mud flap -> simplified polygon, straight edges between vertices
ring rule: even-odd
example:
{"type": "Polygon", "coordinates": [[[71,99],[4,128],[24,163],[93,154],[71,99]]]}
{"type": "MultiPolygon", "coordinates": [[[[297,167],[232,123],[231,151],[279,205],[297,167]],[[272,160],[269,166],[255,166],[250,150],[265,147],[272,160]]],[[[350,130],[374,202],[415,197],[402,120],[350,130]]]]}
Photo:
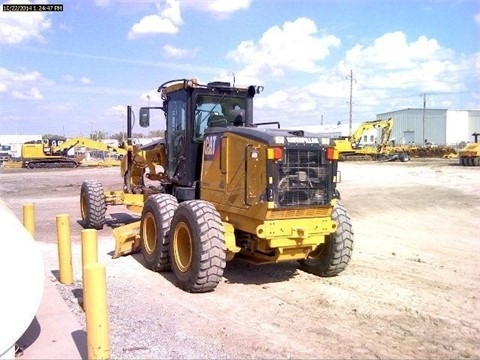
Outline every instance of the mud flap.
{"type": "Polygon", "coordinates": [[[118,227],[113,229],[113,233],[115,240],[115,251],[112,258],[117,258],[123,255],[126,255],[134,252],[140,250],[140,221],[132,223],[118,227]]]}

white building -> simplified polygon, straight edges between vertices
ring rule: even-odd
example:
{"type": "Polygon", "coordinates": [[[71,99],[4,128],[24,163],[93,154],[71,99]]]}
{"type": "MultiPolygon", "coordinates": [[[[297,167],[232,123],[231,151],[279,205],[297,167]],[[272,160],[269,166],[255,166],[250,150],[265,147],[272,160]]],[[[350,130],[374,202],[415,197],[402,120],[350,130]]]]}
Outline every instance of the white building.
{"type": "Polygon", "coordinates": [[[480,110],[459,110],[437,109],[405,109],[396,111],[377,114],[377,119],[386,119],[392,117],[394,120],[394,124],[390,139],[395,141],[398,144],[412,144],[421,145],[425,143],[430,143],[440,145],[454,146],[464,142],[469,142],[473,141],[472,133],[476,132],[480,134],[480,110]]]}

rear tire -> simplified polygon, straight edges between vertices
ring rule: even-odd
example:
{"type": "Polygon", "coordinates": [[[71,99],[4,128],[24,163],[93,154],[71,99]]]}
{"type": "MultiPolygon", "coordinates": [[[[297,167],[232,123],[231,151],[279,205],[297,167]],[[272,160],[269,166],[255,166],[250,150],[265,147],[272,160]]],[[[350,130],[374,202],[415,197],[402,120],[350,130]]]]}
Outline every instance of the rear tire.
{"type": "Polygon", "coordinates": [[[201,293],[214,290],[222,278],[226,262],[226,253],[225,236],[222,222],[219,214],[212,204],[201,200],[191,200],[181,203],[175,212],[171,225],[171,236],[170,247],[171,267],[177,279],[179,287],[188,292],[201,293]]]}
{"type": "Polygon", "coordinates": [[[410,155],[406,153],[401,153],[399,157],[400,161],[402,162],[406,162],[410,161],[410,155]]]}
{"type": "Polygon", "coordinates": [[[146,265],[150,269],[154,271],[165,271],[170,270],[169,244],[170,240],[169,236],[171,220],[175,211],[178,206],[178,201],[174,196],[166,194],[157,194],[149,197],[145,203],[142,212],[140,229],[141,249],[146,265]]]}
{"type": "Polygon", "coordinates": [[[343,271],[347,266],[351,257],[353,249],[353,232],[350,218],[342,204],[338,201],[333,210],[332,218],[337,224],[336,232],[330,235],[325,237],[325,243],[320,245],[312,252],[308,256],[305,260],[299,260],[302,270],[323,277],[329,277],[337,275],[343,271]]]}
{"type": "Polygon", "coordinates": [[[475,157],[473,162],[474,166],[480,166],[480,159],[479,157],[475,157]]]}
{"type": "Polygon", "coordinates": [[[80,201],[81,215],[85,223],[85,228],[102,229],[105,223],[105,217],[106,207],[105,198],[102,186],[100,182],[93,180],[87,180],[83,182],[81,189],[80,201]]]}

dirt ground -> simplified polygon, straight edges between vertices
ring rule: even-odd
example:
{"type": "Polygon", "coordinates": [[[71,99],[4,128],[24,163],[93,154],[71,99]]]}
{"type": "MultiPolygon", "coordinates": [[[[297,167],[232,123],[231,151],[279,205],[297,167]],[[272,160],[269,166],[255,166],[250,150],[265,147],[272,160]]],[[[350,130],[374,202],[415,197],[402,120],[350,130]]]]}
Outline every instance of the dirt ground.
{"type": "MultiPolygon", "coordinates": [[[[253,266],[237,260],[227,263],[223,281],[213,293],[190,294],[177,289],[172,273],[155,273],[145,268],[140,253],[111,260],[114,242],[109,225],[99,232],[99,260],[107,266],[112,358],[293,358],[297,359],[342,358],[430,358],[437,359],[480,358],[480,167],[460,167],[457,160],[413,160],[408,163],[340,163],[342,181],[339,185],[343,203],[352,219],[355,234],[353,258],[346,270],[334,278],[320,278],[300,271],[296,263],[253,266]]],[[[75,310],[75,299],[81,291],[80,220],[79,195],[82,182],[87,179],[101,180],[105,190],[120,188],[119,168],[79,168],[60,170],[16,170],[0,169],[0,196],[7,201],[21,220],[23,203],[34,202],[36,210],[36,240],[43,251],[47,273],[56,274],[58,267],[55,225],[55,215],[63,213],[70,214],[76,284],[70,286],[59,285],[59,289],[80,320],[84,321],[82,312],[75,310]]],[[[121,206],[108,209],[108,222],[113,223],[125,210],[121,206]]]]}

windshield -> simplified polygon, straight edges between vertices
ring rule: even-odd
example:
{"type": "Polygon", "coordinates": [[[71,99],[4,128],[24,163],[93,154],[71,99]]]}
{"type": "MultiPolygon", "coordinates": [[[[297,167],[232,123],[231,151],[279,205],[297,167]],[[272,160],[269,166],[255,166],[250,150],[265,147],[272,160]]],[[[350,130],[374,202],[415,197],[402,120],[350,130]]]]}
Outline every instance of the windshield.
{"type": "Polygon", "coordinates": [[[206,128],[211,127],[244,126],[246,101],[242,98],[224,95],[199,95],[196,97],[195,108],[195,140],[199,141],[203,140],[203,136],[206,128]]]}

